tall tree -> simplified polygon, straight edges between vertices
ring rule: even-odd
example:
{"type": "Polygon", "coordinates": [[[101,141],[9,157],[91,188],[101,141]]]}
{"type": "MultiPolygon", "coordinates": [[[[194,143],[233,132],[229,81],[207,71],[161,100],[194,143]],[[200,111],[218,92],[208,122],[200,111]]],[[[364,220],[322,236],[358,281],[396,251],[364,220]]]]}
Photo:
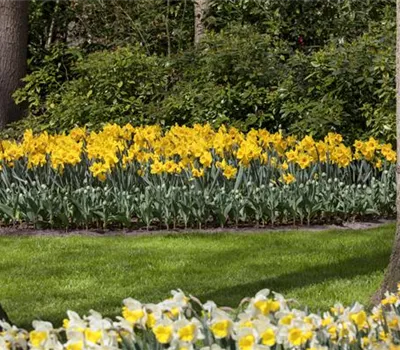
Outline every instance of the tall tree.
{"type": "Polygon", "coordinates": [[[208,0],[194,0],[194,13],[195,17],[194,22],[194,42],[196,46],[200,41],[205,31],[205,25],[204,20],[208,7],[208,0]]]}
{"type": "Polygon", "coordinates": [[[397,189],[396,203],[397,209],[397,214],[396,235],[389,264],[382,284],[380,290],[373,296],[373,302],[376,304],[382,299],[386,291],[397,291],[397,285],[400,281],[400,0],[396,0],[396,7],[397,14],[396,25],[397,30],[396,39],[396,127],[397,149],[396,177],[397,189]]]}
{"type": "Polygon", "coordinates": [[[3,128],[9,122],[17,120],[23,116],[23,107],[15,105],[12,95],[15,90],[21,86],[21,79],[26,75],[27,61],[28,23],[28,16],[29,0],[0,0],[0,128],[3,128]]]}

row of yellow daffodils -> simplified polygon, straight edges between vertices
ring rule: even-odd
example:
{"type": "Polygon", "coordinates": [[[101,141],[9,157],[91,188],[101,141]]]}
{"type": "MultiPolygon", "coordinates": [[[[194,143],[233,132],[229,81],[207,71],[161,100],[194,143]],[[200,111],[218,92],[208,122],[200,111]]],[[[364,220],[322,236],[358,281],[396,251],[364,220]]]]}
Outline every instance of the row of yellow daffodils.
{"type": "Polygon", "coordinates": [[[53,168],[61,172],[67,166],[75,166],[83,161],[90,169],[92,175],[103,181],[116,166],[124,167],[133,162],[138,165],[138,175],[167,173],[179,174],[184,171],[189,173],[194,177],[201,177],[213,166],[219,169],[228,180],[235,177],[239,167],[248,167],[253,164],[270,166],[282,171],[285,182],[289,183],[295,179],[288,171],[290,164],[300,169],[305,169],[318,162],[322,164],[328,163],[343,168],[358,160],[366,160],[376,168],[381,169],[384,163],[395,163],[396,153],[390,144],[382,144],[372,138],[365,141],[358,140],[351,146],[344,144],[341,135],[330,133],[322,140],[315,140],[309,135],[300,140],[293,136],[284,136],[281,132],[271,133],[264,129],[243,133],[234,128],[221,127],[216,131],[209,125],[196,125],[192,127],[176,126],[165,132],[158,126],[133,127],[130,123],[122,127],[114,124],[108,124],[99,132],[88,132],[82,128],[75,128],[67,134],[50,135],[45,132],[35,136],[30,129],[26,131],[21,142],[7,140],[1,142],[0,159],[4,165],[12,167],[16,161],[26,159],[28,168],[40,167],[48,164],[53,168]]]}
{"type": "Polygon", "coordinates": [[[173,291],[171,298],[157,304],[144,304],[131,298],[125,299],[121,317],[117,317],[116,321],[102,317],[98,312],[91,311],[89,316],[81,318],[76,312],[68,311],[68,317],[61,328],[54,328],[50,322],[33,321],[33,331],[29,332],[0,321],[0,326],[3,330],[0,334],[0,350],[21,349],[49,350],[116,349],[162,349],[177,350],[196,349],[211,350],[228,349],[251,350],[286,349],[399,349],[400,335],[400,294],[387,294],[381,304],[368,312],[359,303],[347,308],[338,303],[328,311],[321,314],[308,313],[291,307],[292,303],[281,295],[265,289],[256,294],[253,298],[244,299],[238,309],[220,308],[212,300],[203,304],[192,296],[188,297],[181,291],[173,291]]]}

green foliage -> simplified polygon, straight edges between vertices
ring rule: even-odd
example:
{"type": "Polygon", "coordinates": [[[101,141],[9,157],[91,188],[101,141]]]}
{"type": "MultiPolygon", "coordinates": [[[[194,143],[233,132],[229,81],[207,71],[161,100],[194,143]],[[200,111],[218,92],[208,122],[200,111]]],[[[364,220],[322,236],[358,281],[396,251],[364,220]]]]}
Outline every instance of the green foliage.
{"type": "Polygon", "coordinates": [[[198,228],[245,224],[278,224],[324,222],[379,216],[392,217],[395,212],[395,190],[394,165],[386,164],[380,172],[365,161],[354,162],[349,167],[343,168],[330,164],[319,164],[303,171],[291,164],[289,170],[298,179],[288,186],[278,180],[277,168],[256,164],[248,168],[240,167],[236,179],[227,180],[215,165],[202,178],[194,178],[189,170],[184,170],[180,175],[172,174],[154,175],[150,172],[142,177],[138,175],[141,165],[135,162],[126,165],[118,164],[107,176],[103,183],[90,174],[87,161],[83,160],[75,166],[66,166],[62,173],[53,169],[50,164],[29,169],[26,160],[14,161],[14,167],[3,166],[0,179],[0,219],[3,224],[16,224],[25,223],[39,228],[48,227],[56,228],[121,227],[155,227],[162,228],[191,227],[198,228]]]}
{"type": "Polygon", "coordinates": [[[70,46],[78,47],[87,52],[110,49],[123,45],[134,45],[141,44],[149,55],[155,53],[165,55],[182,50],[190,46],[193,35],[193,23],[194,17],[193,2],[189,0],[140,0],[128,1],[122,0],[54,1],[48,1],[32,0],[30,15],[30,55],[39,66],[42,57],[53,44],[66,43],[70,46]]]}
{"type": "Polygon", "coordinates": [[[16,95],[18,102],[30,102],[31,118],[20,123],[21,128],[28,126],[37,131],[42,130],[67,130],[76,125],[86,124],[90,127],[97,128],[103,123],[113,120],[118,123],[125,123],[129,122],[135,125],[156,122],[146,117],[145,109],[148,104],[157,99],[163,94],[169,82],[170,69],[167,61],[155,56],[147,56],[141,47],[128,47],[110,51],[101,51],[93,53],[83,59],[77,60],[69,72],[75,78],[66,81],[62,86],[52,89],[59,80],[59,74],[65,73],[60,66],[47,65],[52,69],[37,70],[26,78],[27,84],[16,95]],[[47,93],[43,100],[41,92],[42,83],[47,93]],[[42,112],[37,114],[38,108],[42,112]]]}
{"type": "Polygon", "coordinates": [[[284,69],[285,58],[291,50],[282,42],[274,42],[269,35],[260,34],[247,27],[235,27],[217,34],[212,33],[204,39],[201,48],[176,59],[175,64],[176,70],[182,72],[179,79],[158,107],[158,118],[165,114],[168,119],[174,122],[190,124],[208,122],[217,127],[224,123],[228,123],[241,129],[266,126],[272,129],[277,126],[274,122],[269,106],[269,96],[271,89],[275,88],[284,69]]]}
{"type": "Polygon", "coordinates": [[[43,115],[48,110],[46,106],[48,95],[60,90],[65,81],[73,79],[76,75],[72,71],[72,66],[82,57],[82,53],[78,50],[74,49],[70,49],[65,46],[60,44],[52,47],[50,51],[42,58],[41,66],[37,68],[30,74],[24,78],[24,88],[16,91],[14,97],[16,103],[24,103],[28,106],[29,112],[31,117],[37,117],[43,115]]]}
{"type": "Polygon", "coordinates": [[[270,0],[211,1],[207,18],[208,32],[199,47],[192,47],[193,2],[189,1],[140,0],[134,2],[93,0],[88,2],[63,3],[56,6],[33,2],[31,21],[35,26],[31,64],[32,73],[26,77],[26,86],[15,94],[18,103],[28,103],[30,116],[2,133],[2,137],[17,136],[28,127],[38,131],[65,131],[76,125],[86,125],[97,130],[105,122],[141,124],[160,124],[167,127],[176,124],[191,124],[208,122],[217,127],[224,123],[246,130],[256,126],[272,130],[283,129],[303,135],[310,134],[320,137],[330,131],[340,132],[348,141],[371,136],[393,142],[395,105],[394,58],[395,42],[394,1],[328,1],[324,0],[287,2],[270,0]],[[57,41],[48,47],[39,46],[46,38],[45,32],[39,41],[37,34],[37,21],[43,20],[46,24],[51,13],[57,14],[53,38],[57,41]],[[62,18],[69,23],[66,38],[62,40],[65,28],[58,18],[63,9],[67,12],[62,18]]]}
{"type": "Polygon", "coordinates": [[[333,43],[310,55],[298,52],[288,60],[289,73],[277,89],[281,92],[274,102],[280,111],[282,123],[293,132],[303,133],[308,132],[319,137],[329,131],[338,131],[350,140],[365,134],[390,141],[394,141],[395,131],[393,127],[395,107],[395,30],[393,22],[383,22],[379,28],[374,28],[355,41],[341,44],[333,43]]]}
{"type": "Polygon", "coordinates": [[[332,40],[352,40],[367,31],[372,23],[382,21],[388,8],[394,13],[395,9],[395,0],[367,0],[363,1],[353,0],[302,0],[296,1],[266,0],[228,0],[224,1],[210,0],[210,9],[207,20],[210,28],[219,31],[226,27],[227,23],[250,24],[256,28],[259,32],[266,33],[299,47],[304,46],[310,51],[326,44],[332,40]]]}
{"type": "MultiPolygon", "coordinates": [[[[303,135],[308,133],[320,137],[330,131],[340,132],[349,142],[368,134],[389,141],[394,141],[394,112],[395,108],[394,81],[394,35],[393,22],[388,21],[377,28],[373,28],[354,42],[332,43],[311,54],[300,51],[292,52],[285,42],[276,40],[267,35],[258,33],[247,27],[234,27],[228,30],[209,34],[198,49],[179,54],[169,58],[146,54],[143,47],[127,47],[112,51],[102,51],[74,61],[75,65],[60,63],[56,54],[47,58],[45,67],[37,70],[26,78],[27,85],[17,93],[17,102],[28,101],[32,117],[37,117],[20,123],[20,128],[32,127],[36,130],[67,130],[73,126],[86,124],[90,127],[97,127],[106,122],[145,124],[159,123],[166,126],[177,124],[191,124],[208,122],[217,127],[226,122],[245,131],[252,127],[263,127],[273,130],[281,128],[303,135]]],[[[63,55],[64,62],[69,56],[63,55]]]]}

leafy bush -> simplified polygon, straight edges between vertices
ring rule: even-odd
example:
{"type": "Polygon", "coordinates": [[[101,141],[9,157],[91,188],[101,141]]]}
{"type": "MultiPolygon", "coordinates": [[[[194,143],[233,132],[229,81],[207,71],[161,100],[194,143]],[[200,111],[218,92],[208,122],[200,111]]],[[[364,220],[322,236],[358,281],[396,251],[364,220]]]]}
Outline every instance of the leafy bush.
{"type": "Polygon", "coordinates": [[[31,116],[26,120],[19,122],[22,127],[28,126],[37,131],[46,130],[58,130],[65,131],[76,125],[84,125],[95,128],[111,120],[123,124],[130,122],[135,125],[155,122],[155,120],[148,117],[145,112],[146,106],[163,94],[169,83],[169,68],[167,62],[156,56],[147,56],[142,48],[136,47],[119,48],[114,51],[103,51],[92,53],[86,58],[77,60],[70,70],[70,77],[63,85],[52,88],[60,79],[59,74],[63,72],[57,64],[56,68],[49,64],[42,70],[36,71],[24,79],[27,83],[23,90],[16,93],[17,102],[30,102],[31,116]],[[47,91],[45,97],[42,97],[42,85],[47,91]],[[36,113],[39,108],[43,113],[36,113]]]}
{"type": "Polygon", "coordinates": [[[290,54],[290,49],[282,42],[273,41],[269,35],[262,35],[246,27],[234,27],[229,30],[214,34],[210,34],[202,43],[201,48],[176,59],[175,63],[176,71],[181,73],[175,85],[169,90],[165,99],[158,105],[159,109],[155,113],[158,121],[164,114],[169,120],[183,124],[191,124],[208,122],[217,127],[224,123],[228,123],[243,130],[248,130],[252,127],[267,127],[271,130],[276,129],[277,124],[270,109],[269,100],[270,91],[275,89],[285,69],[285,58],[290,54]]]}
{"type": "Polygon", "coordinates": [[[302,48],[310,52],[320,48],[332,40],[352,41],[369,30],[371,24],[381,22],[389,11],[394,20],[395,8],[395,0],[360,1],[354,0],[342,0],[338,1],[322,0],[304,0],[291,2],[276,0],[228,0],[222,1],[210,0],[210,9],[208,15],[207,22],[210,28],[216,31],[224,30],[230,23],[250,25],[259,32],[268,34],[286,42],[293,46],[302,48]]]}
{"type": "Polygon", "coordinates": [[[340,132],[349,140],[362,133],[386,140],[393,141],[395,137],[394,121],[395,105],[395,29],[392,22],[382,22],[381,27],[372,29],[357,40],[349,43],[337,44],[331,44],[309,56],[299,52],[288,60],[288,76],[279,87],[280,94],[275,102],[280,110],[283,125],[290,125],[289,129],[293,132],[307,132],[320,137],[330,131],[340,132]]]}
{"type": "Polygon", "coordinates": [[[368,32],[351,42],[333,42],[310,54],[300,49],[293,52],[288,43],[266,34],[260,34],[251,27],[235,26],[216,33],[209,33],[200,47],[170,57],[148,56],[143,47],[127,47],[109,51],[95,52],[83,58],[70,51],[69,56],[63,56],[66,63],[61,63],[57,51],[49,56],[44,67],[34,72],[26,78],[27,85],[16,94],[18,102],[29,102],[31,117],[13,125],[2,136],[19,136],[27,127],[37,131],[66,131],[76,125],[86,125],[90,128],[97,129],[106,122],[116,122],[121,125],[129,122],[136,125],[157,123],[169,127],[177,123],[190,125],[207,122],[216,127],[226,123],[244,130],[261,127],[271,130],[283,129],[301,135],[311,134],[319,138],[331,131],[341,133],[346,140],[353,142],[355,138],[372,136],[392,143],[395,135],[394,122],[395,100],[394,63],[394,24],[389,12],[379,25],[373,24],[368,32]]]}
{"type": "Polygon", "coordinates": [[[54,329],[52,323],[41,321],[33,321],[33,331],[27,332],[0,320],[0,327],[4,329],[0,336],[0,347],[47,350],[52,349],[82,350],[100,347],[112,349],[164,349],[175,350],[184,348],[195,350],[215,350],[230,349],[234,350],[269,349],[338,349],[342,348],[373,349],[391,349],[396,347],[399,340],[398,330],[399,308],[399,293],[387,293],[381,304],[368,312],[361,304],[356,303],[351,307],[345,307],[338,302],[330,310],[323,313],[312,313],[298,309],[295,301],[285,299],[282,295],[263,289],[251,298],[244,298],[236,310],[225,307],[219,307],[212,301],[208,301],[204,304],[194,296],[187,296],[180,290],[171,292],[172,297],[157,304],[143,304],[137,300],[128,298],[123,301],[122,315],[114,321],[92,310],[89,315],[81,318],[76,312],[68,311],[62,327],[54,329]]]}

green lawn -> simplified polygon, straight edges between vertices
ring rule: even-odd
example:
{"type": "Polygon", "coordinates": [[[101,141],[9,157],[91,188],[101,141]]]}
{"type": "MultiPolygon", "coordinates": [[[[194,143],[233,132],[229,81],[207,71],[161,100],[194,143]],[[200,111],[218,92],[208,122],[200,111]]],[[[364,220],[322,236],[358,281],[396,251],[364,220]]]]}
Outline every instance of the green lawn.
{"type": "Polygon", "coordinates": [[[377,289],[388,261],[395,228],[391,225],[382,228],[362,231],[278,232],[263,234],[234,233],[230,234],[189,234],[137,237],[117,236],[101,237],[79,236],[57,237],[0,237],[0,300],[14,322],[27,328],[34,317],[60,323],[69,308],[85,314],[92,308],[110,316],[119,313],[122,299],[130,296],[146,302],[156,302],[168,296],[171,289],[179,288],[198,297],[203,301],[211,299],[223,305],[235,306],[243,297],[254,295],[259,289],[268,288],[295,298],[303,305],[309,305],[313,310],[324,309],[336,301],[347,303],[357,300],[367,304],[372,293],[377,289]]]}

